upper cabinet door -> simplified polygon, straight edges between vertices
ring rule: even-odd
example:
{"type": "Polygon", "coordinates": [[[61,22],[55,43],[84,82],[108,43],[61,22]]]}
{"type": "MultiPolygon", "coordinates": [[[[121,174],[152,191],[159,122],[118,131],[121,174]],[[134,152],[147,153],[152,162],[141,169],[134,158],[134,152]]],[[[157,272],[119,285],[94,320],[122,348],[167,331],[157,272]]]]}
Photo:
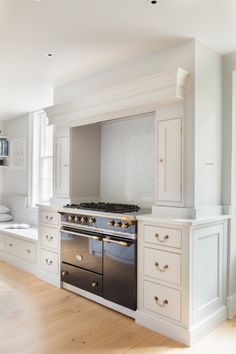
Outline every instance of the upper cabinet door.
{"type": "Polygon", "coordinates": [[[174,206],[182,203],[182,118],[169,119],[171,120],[161,121],[157,122],[157,192],[157,204],[160,205],[164,201],[163,205],[172,205],[174,206]]]}
{"type": "Polygon", "coordinates": [[[55,195],[57,196],[61,196],[65,197],[69,196],[69,161],[70,157],[69,142],[69,137],[67,136],[64,136],[60,137],[56,137],[56,167],[55,172],[56,170],[55,183],[55,195]]]}

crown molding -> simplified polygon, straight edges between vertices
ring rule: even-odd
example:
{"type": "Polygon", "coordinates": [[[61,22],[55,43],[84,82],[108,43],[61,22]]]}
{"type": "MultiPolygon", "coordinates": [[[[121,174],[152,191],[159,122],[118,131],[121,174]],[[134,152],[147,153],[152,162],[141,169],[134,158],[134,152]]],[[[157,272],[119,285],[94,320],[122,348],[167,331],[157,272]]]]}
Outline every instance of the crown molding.
{"type": "Polygon", "coordinates": [[[161,104],[184,100],[186,96],[186,87],[189,73],[178,67],[177,69],[166,72],[153,75],[137,80],[120,85],[101,91],[96,92],[89,95],[80,97],[77,101],[54,106],[46,108],[45,110],[49,118],[49,123],[61,126],[76,126],[100,122],[124,117],[137,114],[141,114],[153,111],[161,104]]]}

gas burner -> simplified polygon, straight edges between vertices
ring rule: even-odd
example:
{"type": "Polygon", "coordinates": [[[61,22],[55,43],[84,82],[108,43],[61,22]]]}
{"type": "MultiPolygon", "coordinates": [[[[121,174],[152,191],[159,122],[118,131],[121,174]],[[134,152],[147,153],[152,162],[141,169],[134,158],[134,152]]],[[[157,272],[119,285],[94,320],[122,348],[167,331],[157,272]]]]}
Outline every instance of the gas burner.
{"type": "Polygon", "coordinates": [[[140,208],[139,206],[127,204],[111,203],[97,202],[99,203],[93,202],[88,202],[90,203],[70,204],[72,205],[68,204],[64,207],[67,208],[79,209],[97,211],[105,212],[120,213],[133,212],[137,212],[141,209],[140,208]]]}

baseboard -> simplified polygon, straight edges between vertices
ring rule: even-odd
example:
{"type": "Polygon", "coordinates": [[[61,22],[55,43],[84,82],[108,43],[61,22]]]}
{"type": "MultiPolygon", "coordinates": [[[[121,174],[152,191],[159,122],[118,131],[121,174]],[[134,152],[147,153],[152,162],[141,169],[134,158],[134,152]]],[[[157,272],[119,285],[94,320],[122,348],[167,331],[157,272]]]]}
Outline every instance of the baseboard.
{"type": "Polygon", "coordinates": [[[12,265],[25,271],[34,275],[36,275],[37,272],[37,268],[36,264],[30,263],[21,259],[8,254],[4,252],[0,252],[0,260],[4,261],[12,265]]]}
{"type": "Polygon", "coordinates": [[[35,274],[36,277],[46,282],[59,288],[61,287],[60,275],[56,275],[45,272],[40,268],[38,267],[35,274]]]}
{"type": "Polygon", "coordinates": [[[190,346],[192,345],[207,335],[216,328],[227,320],[227,308],[228,307],[224,306],[212,314],[202,321],[200,322],[195,326],[194,326],[189,330],[190,346]]]}
{"type": "Polygon", "coordinates": [[[236,294],[229,296],[226,298],[226,302],[227,308],[228,319],[233,319],[236,315],[236,294]]]}
{"type": "Polygon", "coordinates": [[[170,338],[183,344],[187,346],[192,346],[196,342],[205,336],[221,324],[226,321],[227,317],[227,312],[226,305],[220,309],[195,326],[191,328],[185,328],[179,324],[175,324],[169,321],[159,317],[155,317],[147,313],[140,311],[136,311],[136,323],[152,330],[170,338]]]}
{"type": "Polygon", "coordinates": [[[171,322],[160,317],[155,317],[147,313],[137,310],[136,313],[136,322],[137,324],[150,329],[161,334],[181,343],[185,344],[186,346],[190,346],[190,342],[189,331],[180,324],[175,324],[171,322]]]}

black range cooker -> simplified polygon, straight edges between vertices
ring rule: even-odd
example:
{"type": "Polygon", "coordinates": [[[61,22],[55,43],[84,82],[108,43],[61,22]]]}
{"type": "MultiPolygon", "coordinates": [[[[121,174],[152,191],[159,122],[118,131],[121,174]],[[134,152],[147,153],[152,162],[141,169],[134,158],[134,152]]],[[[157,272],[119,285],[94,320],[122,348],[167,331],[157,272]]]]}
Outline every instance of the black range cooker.
{"type": "Polygon", "coordinates": [[[108,300],[130,309],[136,310],[136,297],[137,257],[137,225],[136,216],[140,208],[135,205],[104,203],[83,203],[79,204],[66,205],[61,212],[61,276],[62,284],[69,284],[104,298],[108,300]]]}

